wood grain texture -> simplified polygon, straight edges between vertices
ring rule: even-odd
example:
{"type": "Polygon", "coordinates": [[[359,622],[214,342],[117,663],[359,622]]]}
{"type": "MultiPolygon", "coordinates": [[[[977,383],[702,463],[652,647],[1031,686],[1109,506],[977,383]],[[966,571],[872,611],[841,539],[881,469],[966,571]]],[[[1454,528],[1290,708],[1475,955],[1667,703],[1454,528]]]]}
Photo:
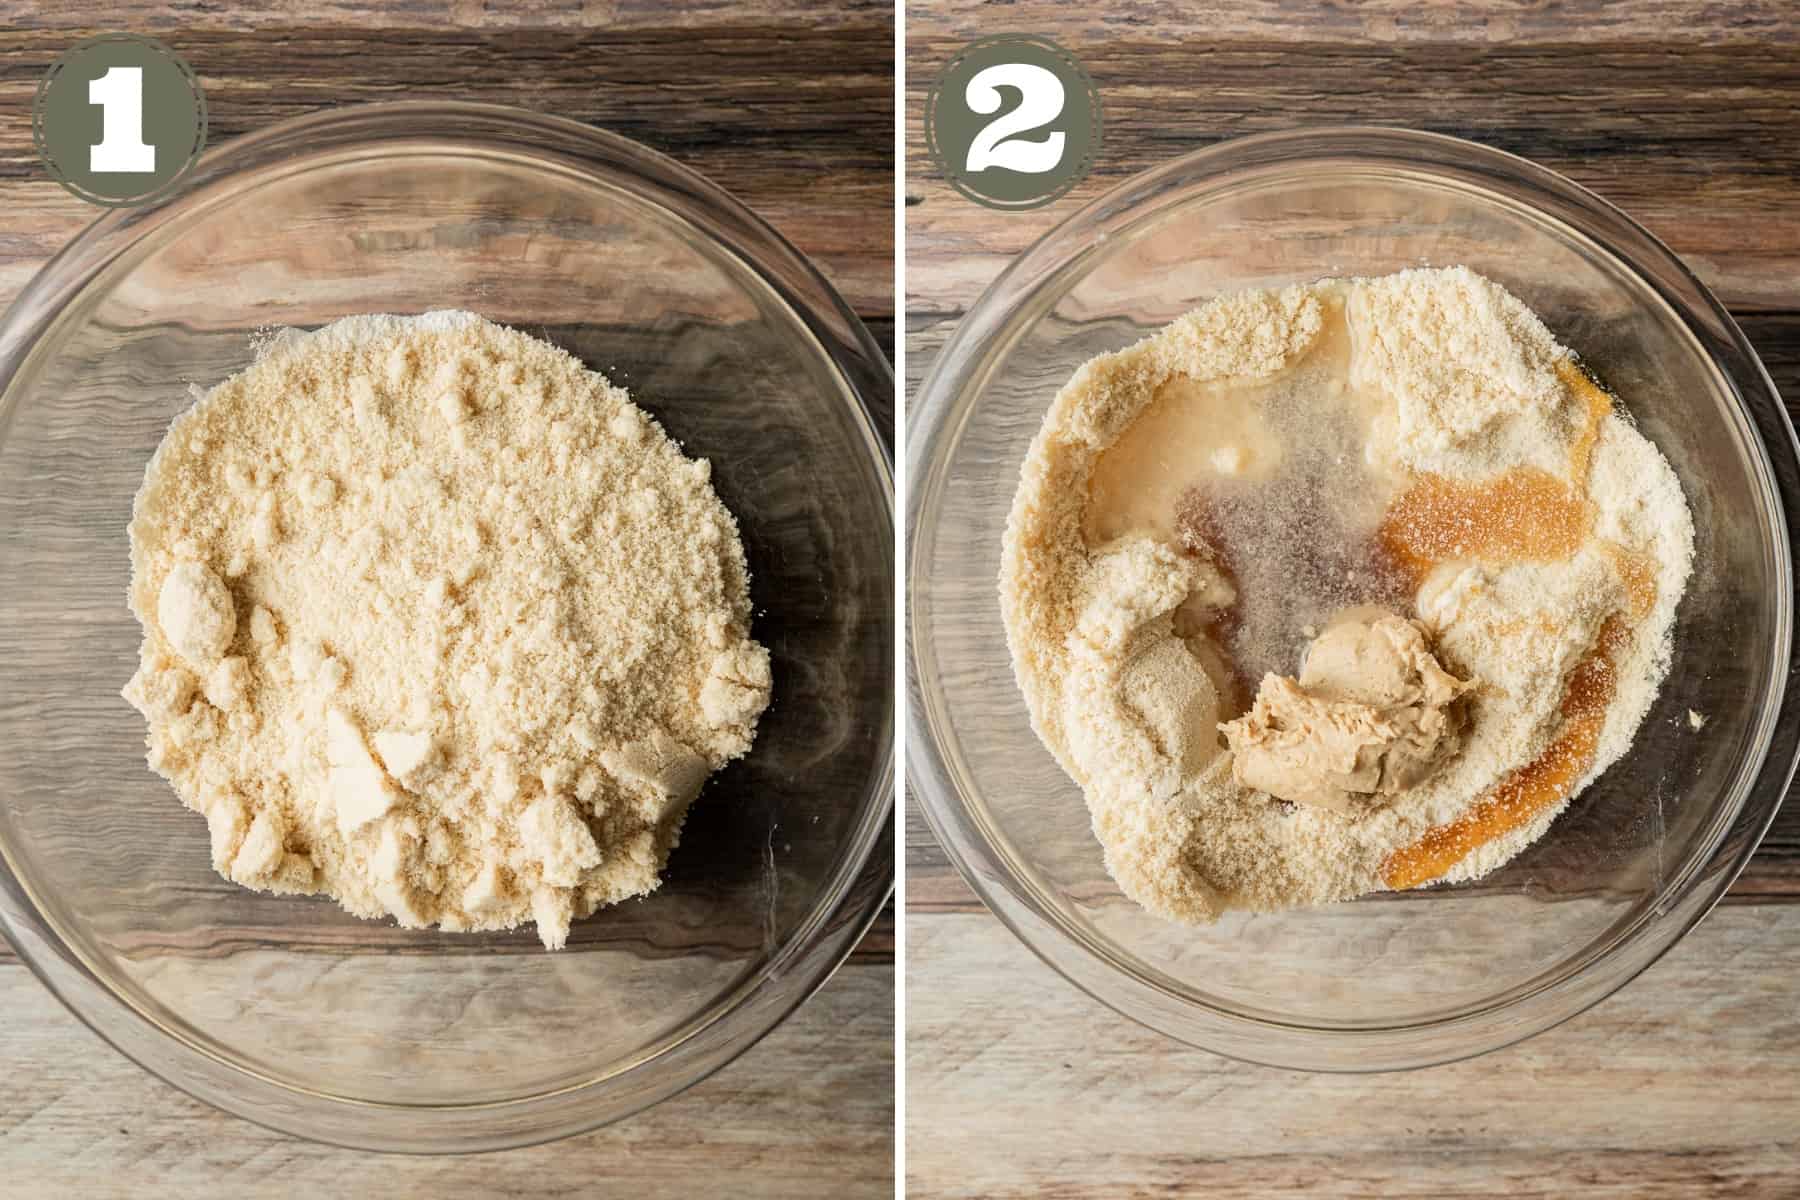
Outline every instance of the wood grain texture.
{"type": "Polygon", "coordinates": [[[545,1146],[474,1157],[410,1157],[375,1155],[310,1144],[230,1118],[181,1094],[106,1048],[21,967],[0,968],[0,1056],[10,1085],[0,1097],[0,1198],[30,1200],[40,1197],[234,1196],[246,1200],[312,1196],[455,1197],[621,1195],[653,1200],[724,1194],[772,1197],[885,1197],[893,1195],[893,966],[867,961],[846,966],[823,991],[739,1061],[689,1091],[619,1125],[545,1146]]]}
{"type": "Polygon", "coordinates": [[[1212,1200],[1262,1200],[1267,1197],[1598,1197],[1679,1200],[1702,1195],[1791,1197],[1800,1171],[1800,1032],[1793,1017],[1800,949],[1789,907],[1723,909],[1646,975],[1589,1014],[1512,1048],[1459,1064],[1400,1075],[1321,1076],[1251,1066],[1180,1046],[1112,1013],[1053,975],[990,916],[969,914],[909,915],[907,981],[907,1192],[912,1197],[981,1197],[985,1200],[1205,1196],[1212,1200]]]}
{"type": "MultiPolygon", "coordinates": [[[[460,0],[339,1],[217,5],[199,0],[126,0],[94,7],[5,1],[0,12],[0,302],[9,302],[39,266],[98,213],[45,178],[32,151],[28,110],[38,77],[56,54],[83,36],[127,28],[169,39],[197,68],[207,88],[213,143],[320,106],[367,100],[436,97],[518,104],[611,128],[676,156],[730,190],[816,260],[891,353],[894,334],[892,239],[892,5],[855,0],[823,7],[784,0],[674,5],[637,0],[538,0],[522,4],[460,0]]],[[[603,1189],[633,1195],[887,1196],[893,1191],[893,917],[889,910],[827,986],[750,1054],[692,1090],[616,1127],[548,1146],[468,1159],[386,1157],[316,1146],[255,1127],[188,1099],[113,1052],[63,1010],[6,948],[0,945],[0,1057],[11,1085],[0,1105],[0,1196],[216,1195],[575,1196],[603,1189]]]]}
{"type": "MultiPolygon", "coordinates": [[[[1471,138],[1539,160],[1617,203],[1674,247],[1731,308],[1791,405],[1800,398],[1800,57],[1793,52],[1800,16],[1790,4],[1655,0],[1643,4],[1333,3],[1124,0],[1107,5],[1021,0],[997,12],[972,0],[934,0],[908,8],[906,387],[913,392],[959,317],[1013,255],[1120,179],[1190,149],[1249,132],[1353,121],[1412,126],[1471,138]],[[939,179],[924,152],[920,120],[925,89],[968,38],[1011,30],[1048,34],[1081,55],[1104,97],[1107,141],[1093,175],[1070,195],[1033,213],[997,214],[964,201],[939,179]]],[[[1358,1196],[1793,1196],[1800,1187],[1800,1024],[1800,806],[1789,804],[1721,909],[1659,965],[1597,1009],[1521,1046],[1463,1064],[1398,1076],[1323,1078],[1246,1066],[1185,1048],[1114,1015],[1053,974],[980,906],[911,802],[906,806],[908,1194],[921,1197],[1358,1196]]]]}
{"type": "Polygon", "coordinates": [[[1207,39],[1169,42],[1154,25],[1102,30],[1046,24],[1020,27],[1058,31],[1086,64],[1103,98],[1106,146],[1089,178],[1057,203],[1025,214],[997,214],[964,201],[937,178],[923,149],[922,91],[961,44],[922,19],[910,23],[907,122],[908,312],[959,313],[1013,256],[1082,204],[1138,170],[1226,138],[1305,125],[1379,124],[1405,126],[1462,136],[1531,158],[1601,193],[1666,240],[1733,309],[1788,311],[1800,268],[1800,212],[1792,203],[1800,156],[1794,113],[1800,102],[1800,56],[1775,45],[1741,41],[1712,45],[1681,40],[1485,45],[1207,39]]]}
{"type": "Polygon", "coordinates": [[[1329,0],[1302,4],[1291,0],[1129,0],[1075,7],[1063,0],[1014,0],[1006,5],[1004,29],[997,25],[992,5],[984,0],[932,0],[909,7],[909,56],[918,32],[961,39],[1012,31],[1048,32],[1075,49],[1083,42],[1153,38],[1166,44],[1199,42],[1209,49],[1224,40],[1253,39],[1298,43],[1349,40],[1379,44],[1418,42],[1430,45],[1559,43],[1598,44],[1638,39],[1678,41],[1689,45],[1726,43],[1751,39],[1774,43],[1793,42],[1800,34],[1791,5],[1782,0],[1641,0],[1627,5],[1598,0],[1564,0],[1558,3],[1521,3],[1516,0],[1329,0]]]}
{"type": "MultiPolygon", "coordinates": [[[[199,0],[114,0],[105,7],[108,28],[178,36],[197,25],[242,30],[281,26],[293,28],[354,28],[362,30],[413,30],[442,27],[552,29],[680,29],[699,32],[753,22],[775,29],[792,26],[815,31],[892,23],[893,6],[883,0],[839,0],[827,6],[800,0],[759,0],[749,4],[723,0],[698,0],[674,5],[661,0],[395,0],[373,3],[363,0],[260,0],[222,5],[199,0]]],[[[0,26],[68,30],[94,23],[92,8],[44,3],[39,0],[7,0],[0,4],[0,26]]]]}
{"type": "MultiPolygon", "coordinates": [[[[248,30],[193,16],[169,40],[197,71],[207,92],[210,145],[320,107],[382,100],[443,98],[509,104],[573,118],[631,137],[677,158],[726,187],[813,258],[858,313],[879,318],[893,315],[892,13],[871,12],[859,23],[815,27],[778,12],[765,22],[756,6],[738,6],[734,24],[716,20],[699,29],[639,22],[598,28],[470,27],[427,21],[372,33],[357,21],[293,26],[270,21],[248,30]],[[379,37],[380,54],[368,55],[371,36],[379,37]]],[[[43,260],[95,216],[95,210],[46,179],[36,159],[27,115],[37,80],[59,53],[83,36],[121,27],[101,21],[85,28],[0,30],[0,110],[15,117],[0,123],[0,184],[7,186],[8,218],[0,237],[0,287],[9,298],[43,260]]]]}

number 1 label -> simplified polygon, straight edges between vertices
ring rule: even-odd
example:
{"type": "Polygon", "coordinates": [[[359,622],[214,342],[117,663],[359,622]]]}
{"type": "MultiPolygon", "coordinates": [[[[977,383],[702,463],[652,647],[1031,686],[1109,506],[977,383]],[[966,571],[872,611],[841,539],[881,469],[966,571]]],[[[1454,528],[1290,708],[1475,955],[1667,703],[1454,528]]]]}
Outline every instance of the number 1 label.
{"type": "Polygon", "coordinates": [[[102,140],[91,148],[89,169],[96,172],[150,173],[156,170],[156,149],[143,141],[143,68],[114,66],[88,84],[88,100],[102,109],[102,140]]]}

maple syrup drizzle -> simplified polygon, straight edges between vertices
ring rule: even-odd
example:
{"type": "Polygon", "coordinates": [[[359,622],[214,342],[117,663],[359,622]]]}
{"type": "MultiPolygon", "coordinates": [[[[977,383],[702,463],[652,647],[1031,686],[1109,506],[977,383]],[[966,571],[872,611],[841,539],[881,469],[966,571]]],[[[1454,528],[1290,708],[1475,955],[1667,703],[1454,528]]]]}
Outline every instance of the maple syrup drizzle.
{"type": "MultiPolygon", "coordinates": [[[[1444,559],[1467,557],[1500,563],[1567,559],[1579,549],[1592,527],[1593,508],[1584,495],[1544,472],[1520,468],[1486,484],[1467,486],[1423,476],[1398,498],[1384,519],[1382,536],[1396,560],[1420,578],[1444,559]]],[[[1381,880],[1389,889],[1404,890],[1439,879],[1480,846],[1522,828],[1570,795],[1594,763],[1607,712],[1617,691],[1616,662],[1629,634],[1625,615],[1615,614],[1604,623],[1596,645],[1572,672],[1559,709],[1559,728],[1550,746],[1534,760],[1508,774],[1457,820],[1429,829],[1416,841],[1389,854],[1381,866],[1381,880]]],[[[1612,399],[1575,366],[1565,361],[1557,366],[1560,379],[1586,407],[1586,422],[1571,447],[1571,478],[1585,483],[1603,422],[1612,409],[1612,399]]],[[[1634,622],[1648,615],[1656,600],[1655,565],[1643,555],[1604,542],[1625,589],[1629,619],[1634,622]]]]}
{"type": "Polygon", "coordinates": [[[1628,630],[1616,615],[1605,623],[1597,644],[1573,671],[1560,706],[1561,726],[1552,744],[1533,761],[1513,771],[1456,820],[1430,829],[1414,842],[1390,853],[1381,865],[1381,881],[1390,889],[1403,890],[1439,879],[1480,846],[1530,824],[1536,817],[1568,796],[1593,763],[1608,709],[1617,690],[1614,657],[1622,647],[1628,630]]]}

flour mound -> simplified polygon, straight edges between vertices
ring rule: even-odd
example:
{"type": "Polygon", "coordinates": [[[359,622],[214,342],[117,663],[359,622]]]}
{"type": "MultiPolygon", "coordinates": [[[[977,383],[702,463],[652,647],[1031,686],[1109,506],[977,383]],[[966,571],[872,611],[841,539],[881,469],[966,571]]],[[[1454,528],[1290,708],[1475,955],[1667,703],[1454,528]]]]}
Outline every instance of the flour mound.
{"type": "Polygon", "coordinates": [[[1360,350],[1352,362],[1350,384],[1385,391],[1396,405],[1398,456],[1403,462],[1452,477],[1479,477],[1493,472],[1496,463],[1533,466],[1555,475],[1564,475],[1580,409],[1556,378],[1555,365],[1569,356],[1534,312],[1503,288],[1463,266],[1443,269],[1415,269],[1357,282],[1348,292],[1347,316],[1360,350]]]}
{"type": "Polygon", "coordinates": [[[149,466],[131,521],[131,607],[144,629],[139,668],[124,693],[148,720],[148,761],[209,824],[214,868],[258,891],[329,894],[355,915],[454,930],[508,929],[533,920],[546,947],[563,946],[573,919],[653,889],[706,775],[748,751],[772,687],[768,652],[750,637],[747,566],[735,522],[711,489],[709,463],[690,459],[624,392],[551,345],[460,311],[414,317],[366,316],[264,339],[255,365],[212,389],[176,419],[149,466]]]}
{"type": "Polygon", "coordinates": [[[998,596],[1017,678],[1037,734],[1083,791],[1111,874],[1128,896],[1155,914],[1199,923],[1230,909],[1271,910],[1343,900],[1412,878],[1392,866],[1422,845],[1468,845],[1425,882],[1469,880],[1496,869],[1543,833],[1572,797],[1627,751],[1667,674],[1675,615],[1693,566],[1693,522],[1678,479],[1660,451],[1584,376],[1535,313],[1497,284],[1461,267],[1234,293],[1212,301],[1137,344],[1085,362],[1056,396],[1022,466],[1003,546],[998,596]],[[1300,651],[1334,615],[1377,604],[1442,660],[1444,703],[1375,708],[1365,695],[1289,696],[1277,730],[1270,702],[1251,708],[1258,677],[1301,675],[1300,651]],[[1603,653],[1611,695],[1570,790],[1504,821],[1483,816],[1484,797],[1558,747],[1577,673],[1603,653]],[[1334,763],[1333,789],[1285,787],[1239,758],[1279,733],[1287,777],[1321,755],[1334,763]],[[1387,519],[1417,516],[1437,540],[1418,565],[1396,558],[1387,519]],[[1413,761],[1396,767],[1386,752],[1404,743],[1413,761]],[[1460,713],[1453,738],[1444,708],[1453,695],[1460,713]],[[1469,515],[1457,507],[1463,494],[1486,498],[1469,515]],[[1484,525],[1542,537],[1490,537],[1484,525]],[[1220,741],[1212,719],[1239,735],[1220,741]]]}

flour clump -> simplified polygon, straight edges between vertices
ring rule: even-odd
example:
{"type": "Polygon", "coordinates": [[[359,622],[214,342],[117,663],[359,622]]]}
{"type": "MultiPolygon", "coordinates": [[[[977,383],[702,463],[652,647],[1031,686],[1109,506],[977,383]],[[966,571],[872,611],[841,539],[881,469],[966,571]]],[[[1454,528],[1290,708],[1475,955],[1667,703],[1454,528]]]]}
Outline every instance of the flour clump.
{"type": "Polygon", "coordinates": [[[563,946],[573,919],[653,889],[706,776],[749,750],[773,685],[768,652],[751,637],[747,566],[736,523],[712,489],[708,462],[687,457],[623,391],[553,346],[462,311],[358,318],[267,340],[253,366],[213,388],[176,419],[148,468],[131,520],[131,607],[144,629],[139,668],[124,693],[148,721],[148,761],[208,823],[214,866],[226,877],[262,891],[327,894],[358,915],[450,930],[507,929],[532,920],[546,947],[563,946]]]}

